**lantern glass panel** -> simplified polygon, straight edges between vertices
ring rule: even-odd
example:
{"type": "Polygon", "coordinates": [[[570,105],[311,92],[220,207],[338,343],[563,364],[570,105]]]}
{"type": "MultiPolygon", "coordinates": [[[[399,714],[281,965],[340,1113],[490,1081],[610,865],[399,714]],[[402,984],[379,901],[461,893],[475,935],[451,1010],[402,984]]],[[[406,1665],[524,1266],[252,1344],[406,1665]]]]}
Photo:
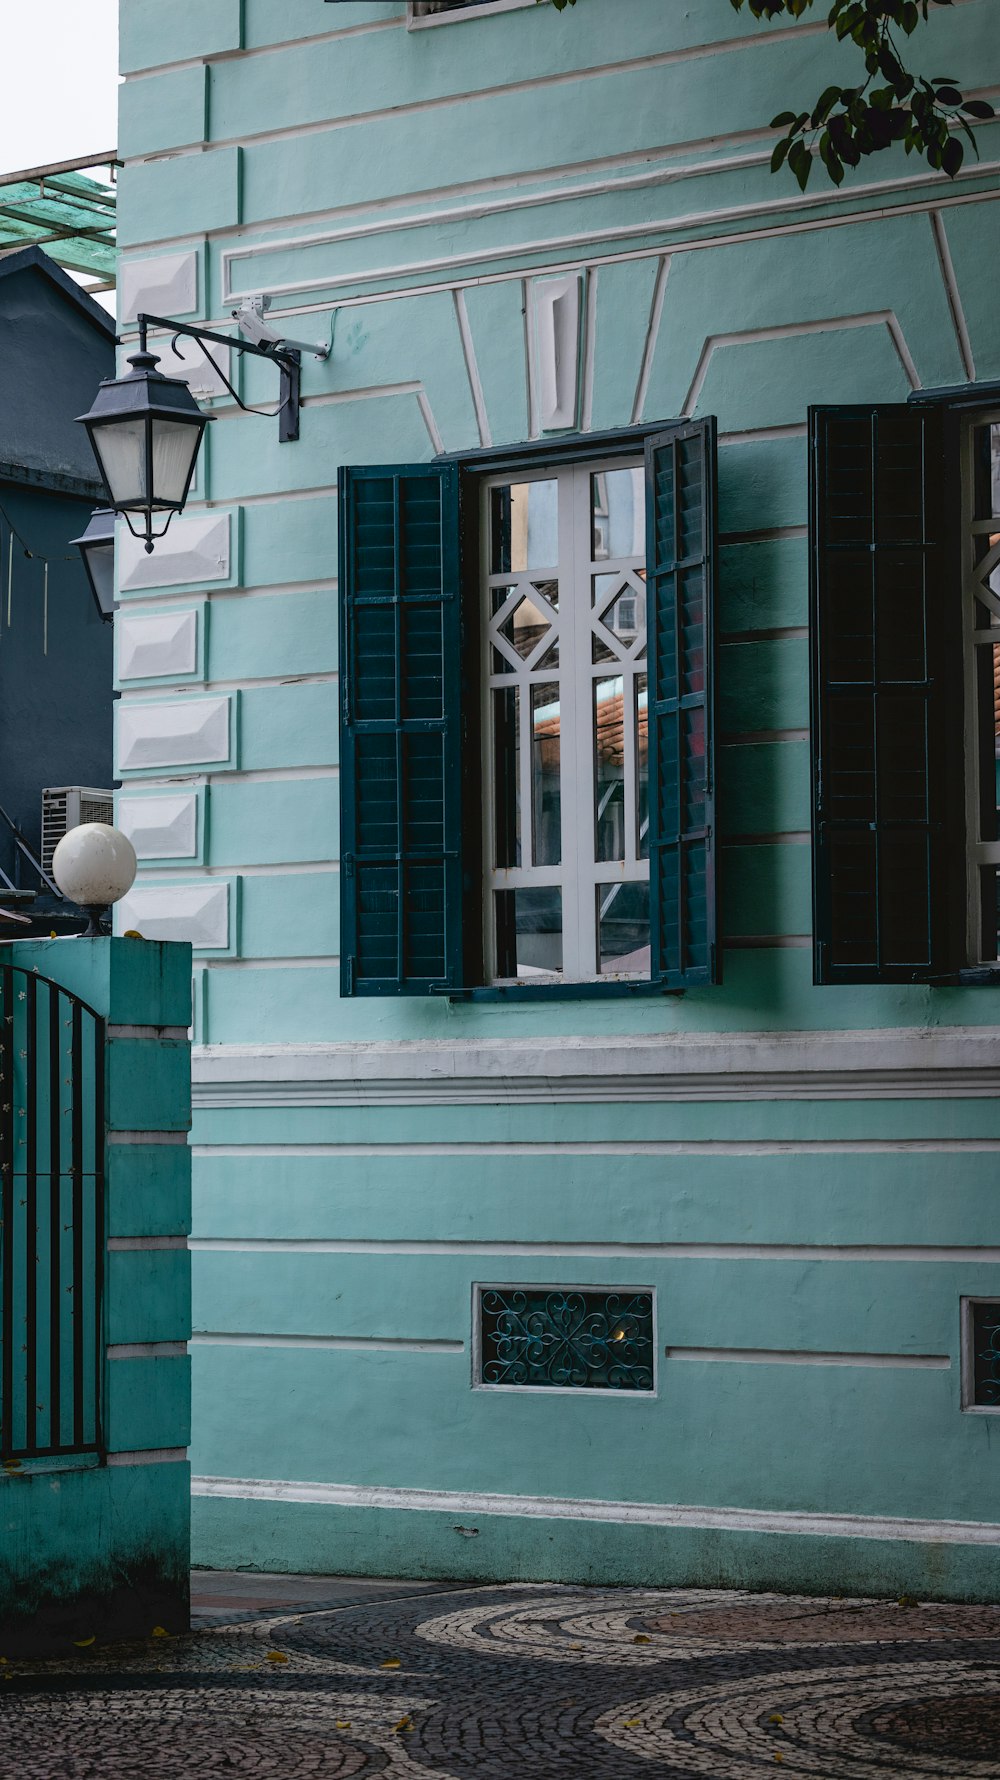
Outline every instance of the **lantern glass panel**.
{"type": "Polygon", "coordinates": [[[114,609],[114,575],[115,561],[114,542],[84,546],[83,551],[85,565],[97,605],[102,617],[110,617],[114,609]]]}
{"type": "Polygon", "coordinates": [[[157,507],[179,508],[183,503],[203,428],[192,423],[172,422],[154,418],[152,422],[152,443],[153,475],[152,506],[157,507]]]}
{"type": "Polygon", "coordinates": [[[113,504],[117,508],[140,504],[146,500],[146,424],[144,418],[135,418],[92,427],[91,435],[95,454],[98,458],[113,504]]]}

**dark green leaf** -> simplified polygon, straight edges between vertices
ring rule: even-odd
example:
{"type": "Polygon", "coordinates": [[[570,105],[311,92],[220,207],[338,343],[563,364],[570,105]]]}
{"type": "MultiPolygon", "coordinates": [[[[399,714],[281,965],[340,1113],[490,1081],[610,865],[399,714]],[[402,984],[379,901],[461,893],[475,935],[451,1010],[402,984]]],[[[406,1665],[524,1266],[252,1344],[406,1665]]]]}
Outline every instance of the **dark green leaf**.
{"type": "Polygon", "coordinates": [[[941,152],[940,163],[942,168],[949,177],[954,177],[960,169],[964,159],[964,148],[962,144],[956,137],[951,136],[941,152]]]}

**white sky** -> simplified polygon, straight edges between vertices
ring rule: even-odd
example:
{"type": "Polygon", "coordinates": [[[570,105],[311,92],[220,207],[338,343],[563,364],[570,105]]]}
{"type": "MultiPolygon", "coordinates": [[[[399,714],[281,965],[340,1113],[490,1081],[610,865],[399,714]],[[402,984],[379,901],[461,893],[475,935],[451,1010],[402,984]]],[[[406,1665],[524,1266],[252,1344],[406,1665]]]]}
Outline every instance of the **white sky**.
{"type": "Polygon", "coordinates": [[[0,174],[104,152],[117,143],[117,30],[118,0],[0,0],[0,65],[4,74],[2,101],[0,105],[0,174]]]}

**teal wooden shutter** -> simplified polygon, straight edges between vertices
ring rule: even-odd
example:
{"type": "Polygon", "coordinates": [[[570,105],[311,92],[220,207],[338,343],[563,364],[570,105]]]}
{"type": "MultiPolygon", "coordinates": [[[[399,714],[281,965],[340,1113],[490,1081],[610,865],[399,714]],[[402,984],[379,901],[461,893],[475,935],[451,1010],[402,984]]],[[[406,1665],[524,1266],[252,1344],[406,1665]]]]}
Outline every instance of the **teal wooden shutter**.
{"type": "Polygon", "coordinates": [[[340,473],[342,924],[342,992],[348,995],[423,994],[461,981],[462,939],[459,530],[457,465],[346,467],[340,473]]]}
{"type": "Polygon", "coordinates": [[[949,911],[949,880],[963,847],[951,829],[964,818],[961,774],[960,585],[948,572],[945,417],[940,409],[898,405],[827,407],[810,410],[811,696],[814,809],[814,961],[816,982],[923,981],[945,974],[958,963],[949,911]]]}
{"type": "Polygon", "coordinates": [[[720,980],[716,934],[716,866],[713,751],[714,571],[717,552],[716,421],[712,418],[677,425],[649,439],[645,445],[649,664],[648,722],[650,823],[651,977],[669,987],[688,987],[720,980]]]}

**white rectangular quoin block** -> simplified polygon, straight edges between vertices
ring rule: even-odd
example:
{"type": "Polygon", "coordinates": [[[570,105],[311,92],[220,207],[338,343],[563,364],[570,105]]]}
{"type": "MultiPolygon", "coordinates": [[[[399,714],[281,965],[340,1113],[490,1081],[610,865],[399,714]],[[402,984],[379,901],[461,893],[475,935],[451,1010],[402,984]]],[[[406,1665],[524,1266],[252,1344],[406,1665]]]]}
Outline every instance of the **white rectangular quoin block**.
{"type": "Polygon", "coordinates": [[[213,581],[228,581],[231,570],[231,514],[211,512],[173,518],[167,533],[156,541],[153,553],[147,553],[142,542],[134,538],[123,525],[119,527],[117,536],[118,586],[122,594],[144,589],[213,581]]]}
{"type": "Polygon", "coordinates": [[[209,764],[229,761],[231,745],[231,700],[227,695],[214,698],[172,699],[159,703],[120,703],[118,718],[118,772],[126,772],[147,768],[209,764]]]}
{"type": "Polygon", "coordinates": [[[537,386],[538,425],[542,431],[574,428],[577,422],[580,348],[581,283],[578,272],[534,281],[532,288],[535,323],[535,363],[537,386]]]}
{"type": "Polygon", "coordinates": [[[226,385],[220,372],[232,383],[232,356],[230,347],[214,344],[206,349],[198,341],[181,336],[172,341],[169,336],[158,334],[149,337],[150,350],[160,356],[160,369],[169,376],[185,380],[196,398],[207,399],[226,394],[226,385]]]}
{"type": "Polygon", "coordinates": [[[147,613],[130,609],[120,613],[117,627],[119,676],[122,681],[194,674],[197,669],[198,614],[195,608],[168,612],[147,613]]]}
{"type": "Polygon", "coordinates": [[[226,950],[229,946],[230,917],[229,910],[229,882],[225,880],[207,880],[201,883],[165,884],[136,884],[115,908],[115,931],[119,934],[132,930],[137,931],[146,939],[187,941],[198,950],[226,950]]]}
{"type": "Polygon", "coordinates": [[[196,791],[182,794],[119,798],[116,817],[117,825],[131,842],[139,859],[194,859],[198,851],[198,797],[196,791]]]}
{"type": "Polygon", "coordinates": [[[197,305],[197,251],[189,251],[139,259],[124,259],[121,263],[119,276],[120,318],[122,322],[134,320],[137,314],[144,311],[171,317],[193,313],[197,305]]]}

